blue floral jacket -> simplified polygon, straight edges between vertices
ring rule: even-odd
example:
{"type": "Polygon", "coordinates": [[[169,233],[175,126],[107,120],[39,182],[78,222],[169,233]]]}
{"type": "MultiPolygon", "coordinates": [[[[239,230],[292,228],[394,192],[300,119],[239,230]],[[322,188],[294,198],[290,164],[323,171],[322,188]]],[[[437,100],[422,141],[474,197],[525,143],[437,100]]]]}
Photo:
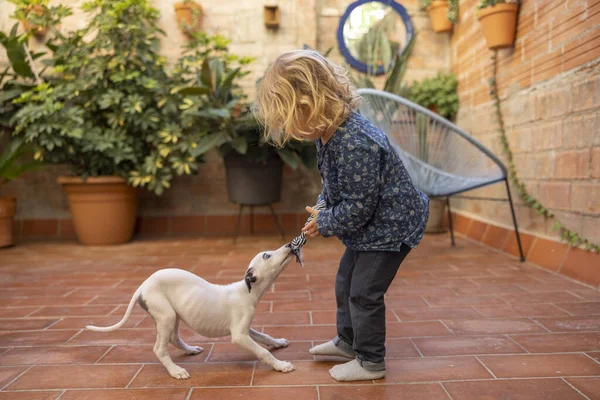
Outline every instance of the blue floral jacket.
{"type": "Polygon", "coordinates": [[[422,239],[429,215],[429,198],[414,186],[404,166],[384,133],[377,128],[360,114],[353,112],[338,129],[327,143],[323,145],[317,140],[318,164],[322,179],[322,192],[318,199],[325,201],[327,208],[319,213],[317,219],[317,229],[323,237],[336,236],[350,249],[358,251],[399,251],[403,243],[414,249],[422,239]]]}

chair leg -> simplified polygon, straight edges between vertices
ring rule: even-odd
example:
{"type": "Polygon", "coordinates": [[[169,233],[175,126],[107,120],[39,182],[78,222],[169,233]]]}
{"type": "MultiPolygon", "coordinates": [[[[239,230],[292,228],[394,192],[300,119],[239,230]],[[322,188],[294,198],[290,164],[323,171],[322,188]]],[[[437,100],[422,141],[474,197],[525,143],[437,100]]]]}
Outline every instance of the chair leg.
{"type": "Polygon", "coordinates": [[[513,222],[515,230],[516,238],[519,250],[520,258],[521,262],[525,262],[525,258],[520,237],[516,216],[513,203],[509,184],[508,179],[505,180],[509,203],[511,210],[513,222]]]}
{"type": "Polygon", "coordinates": [[[451,237],[451,243],[452,247],[455,247],[455,240],[453,228],[453,223],[451,209],[450,203],[450,199],[448,196],[446,201],[447,205],[448,215],[448,219],[451,237]]]}
{"type": "Polygon", "coordinates": [[[244,205],[240,205],[240,209],[236,225],[234,231],[233,244],[235,245],[237,242],[237,238],[239,234],[239,232],[242,220],[242,216],[244,207],[244,205]]]}
{"type": "Polygon", "coordinates": [[[272,217],[275,224],[280,234],[281,239],[283,240],[285,237],[284,231],[283,227],[282,227],[278,217],[277,216],[271,203],[268,206],[271,212],[272,217]]]}

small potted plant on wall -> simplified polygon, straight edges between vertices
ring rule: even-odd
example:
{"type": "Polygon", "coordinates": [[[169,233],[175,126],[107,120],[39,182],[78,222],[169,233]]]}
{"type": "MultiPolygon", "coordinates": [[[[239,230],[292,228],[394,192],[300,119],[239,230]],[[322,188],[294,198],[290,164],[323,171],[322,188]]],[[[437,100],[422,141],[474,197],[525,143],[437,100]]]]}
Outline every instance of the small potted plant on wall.
{"type": "Polygon", "coordinates": [[[200,4],[197,3],[192,0],[184,0],[183,2],[179,2],[174,5],[177,20],[184,32],[190,34],[201,30],[202,26],[203,9],[200,4]]]}
{"type": "Polygon", "coordinates": [[[49,7],[49,0],[7,0],[16,6],[15,12],[11,17],[20,21],[26,32],[30,32],[39,39],[46,35],[48,28],[56,26],[59,20],[64,17],[70,15],[70,8],[60,5],[49,7]]]}
{"type": "Polygon", "coordinates": [[[515,37],[517,18],[517,13],[519,4],[518,0],[481,0],[478,9],[478,18],[481,24],[486,41],[490,49],[499,49],[513,46],[515,37]]]}
{"type": "Polygon", "coordinates": [[[430,17],[434,32],[439,33],[452,31],[453,24],[457,21],[458,15],[458,0],[419,0],[421,7],[427,11],[430,17]]]}
{"type": "MultiPolygon", "coordinates": [[[[40,167],[41,163],[34,161],[32,157],[32,146],[24,144],[22,140],[18,139],[8,140],[8,134],[4,139],[0,138],[0,144],[5,148],[0,154],[0,191],[7,182],[16,179],[23,174],[29,171],[40,167]]],[[[14,244],[13,235],[13,219],[16,209],[16,198],[13,196],[0,196],[0,248],[14,244]]]]}
{"type": "MultiPolygon", "coordinates": [[[[459,106],[459,99],[457,91],[457,79],[453,74],[447,73],[439,73],[436,77],[426,79],[421,82],[415,83],[411,86],[411,93],[410,100],[436,113],[449,120],[453,120],[458,112],[459,106]]],[[[431,148],[431,141],[436,139],[429,136],[427,117],[421,114],[418,114],[415,122],[418,135],[418,154],[420,159],[435,166],[436,160],[428,154],[428,149],[431,148]]],[[[446,204],[446,198],[432,198],[430,202],[430,216],[425,232],[432,233],[444,232],[443,220],[446,204]]]]}
{"type": "Polygon", "coordinates": [[[45,82],[22,94],[16,101],[21,107],[14,117],[15,133],[36,147],[36,158],[51,163],[68,165],[73,176],[58,178],[67,194],[78,240],[85,245],[116,244],[130,240],[134,230],[137,206],[137,187],[144,187],[159,195],[168,188],[174,175],[191,174],[197,167],[197,160],[189,153],[199,138],[188,125],[183,126],[178,107],[184,98],[173,90],[173,81],[166,72],[166,61],[159,53],[160,30],[157,26],[158,12],[147,1],[97,0],[84,6],[91,15],[90,24],[84,29],[60,37],[48,47],[54,52],[49,62],[53,67],[53,74],[46,77],[45,82]]]}

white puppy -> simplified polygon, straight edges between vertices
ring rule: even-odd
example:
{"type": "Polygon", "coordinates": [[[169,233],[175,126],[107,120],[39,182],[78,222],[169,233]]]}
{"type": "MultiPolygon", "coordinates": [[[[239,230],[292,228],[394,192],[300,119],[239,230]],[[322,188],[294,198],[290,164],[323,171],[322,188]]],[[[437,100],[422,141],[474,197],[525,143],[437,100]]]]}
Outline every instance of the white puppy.
{"type": "Polygon", "coordinates": [[[259,301],[262,296],[293,258],[295,254],[289,244],[275,251],[259,253],[251,262],[245,274],[244,280],[227,285],[214,285],[187,271],[176,269],[163,269],[150,276],[135,292],[122,320],[115,325],[108,327],[87,326],[86,328],[95,331],[107,332],[121,328],[130,315],[136,301],[149,313],[156,323],[157,337],[154,352],[171,376],[177,379],[188,379],[190,376],[187,371],[174,363],[169,355],[168,348],[169,343],[191,355],[198,354],[204,350],[200,347],[192,347],[183,342],[179,335],[179,324],[180,320],[198,333],[206,337],[221,337],[231,335],[232,342],[253,353],[263,362],[282,372],[292,372],[295,368],[291,363],[278,360],[258,343],[276,348],[286,347],[289,342],[285,339],[275,339],[250,327],[259,301]]]}

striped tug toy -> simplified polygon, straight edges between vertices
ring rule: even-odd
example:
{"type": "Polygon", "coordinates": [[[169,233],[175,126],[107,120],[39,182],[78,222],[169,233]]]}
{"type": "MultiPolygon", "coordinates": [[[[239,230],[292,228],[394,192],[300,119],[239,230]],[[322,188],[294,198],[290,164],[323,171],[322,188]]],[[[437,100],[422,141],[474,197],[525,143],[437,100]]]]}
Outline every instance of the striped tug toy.
{"type": "MultiPolygon", "coordinates": [[[[293,252],[296,257],[296,261],[301,264],[302,267],[305,267],[301,255],[301,249],[306,243],[306,237],[304,232],[303,232],[291,241],[290,245],[293,252]]],[[[316,210],[321,211],[326,209],[326,204],[324,200],[319,200],[313,208],[316,210]]],[[[304,226],[308,224],[314,219],[314,215],[311,214],[308,218],[304,226]]]]}

